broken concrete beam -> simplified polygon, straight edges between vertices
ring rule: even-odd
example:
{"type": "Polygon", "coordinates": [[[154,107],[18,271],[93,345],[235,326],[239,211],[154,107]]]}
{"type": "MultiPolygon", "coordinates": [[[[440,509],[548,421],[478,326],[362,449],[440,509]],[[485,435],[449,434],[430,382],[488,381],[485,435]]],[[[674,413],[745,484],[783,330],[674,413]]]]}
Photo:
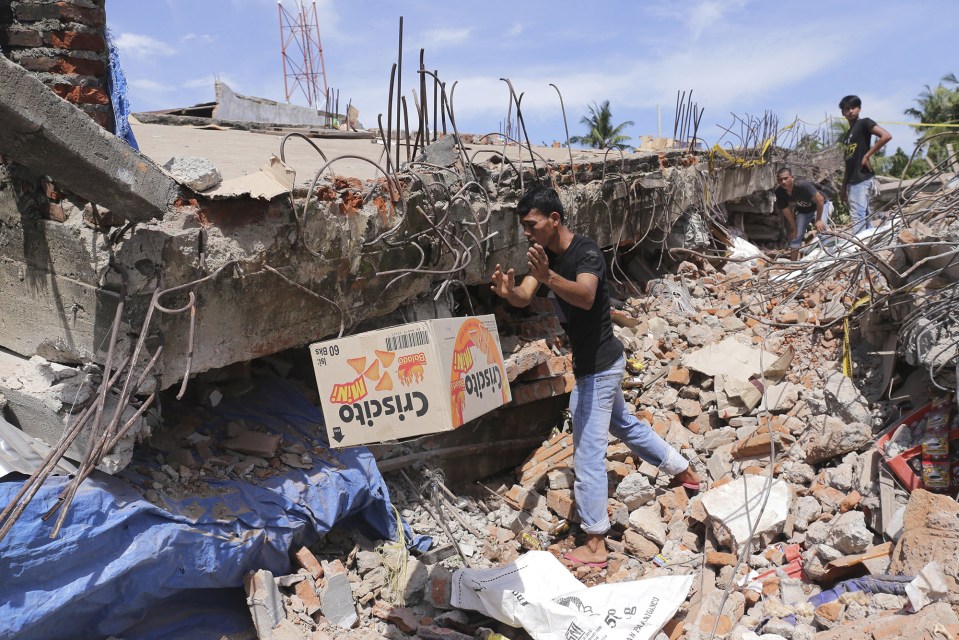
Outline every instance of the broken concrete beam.
{"type": "Polygon", "coordinates": [[[537,380],[564,375],[572,371],[572,366],[571,355],[559,356],[551,356],[547,360],[524,372],[517,376],[516,381],[520,382],[537,380]]]}
{"type": "Polygon", "coordinates": [[[106,131],[75,106],[60,98],[24,68],[0,56],[0,118],[5,124],[0,130],[0,152],[38,173],[49,176],[83,198],[109,208],[113,213],[130,220],[145,220],[162,217],[172,205],[179,191],[176,183],[150,160],[136,151],[126,142],[106,131]]]}
{"type": "Polygon", "coordinates": [[[533,369],[539,365],[548,361],[552,354],[545,340],[538,340],[524,346],[517,352],[509,355],[504,362],[506,366],[508,379],[511,383],[516,380],[518,376],[533,369]]]}
{"type": "Polygon", "coordinates": [[[683,366],[700,372],[713,377],[722,375],[743,380],[747,380],[762,373],[764,367],[768,367],[777,361],[778,356],[772,353],[763,351],[740,342],[734,338],[729,337],[718,343],[709,344],[699,350],[686,354],[682,358],[683,366]]]}

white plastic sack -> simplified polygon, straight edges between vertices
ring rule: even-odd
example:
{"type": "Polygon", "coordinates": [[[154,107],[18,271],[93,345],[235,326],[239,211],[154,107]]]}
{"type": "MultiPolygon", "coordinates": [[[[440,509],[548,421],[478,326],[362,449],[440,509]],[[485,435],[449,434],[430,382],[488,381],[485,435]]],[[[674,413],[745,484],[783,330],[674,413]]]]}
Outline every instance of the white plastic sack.
{"type": "Polygon", "coordinates": [[[451,604],[456,607],[476,610],[511,626],[524,628],[536,640],[649,640],[672,618],[685,600],[692,585],[693,576],[665,576],[636,581],[606,584],[588,588],[577,580],[553,555],[545,551],[530,551],[508,565],[487,570],[461,569],[454,573],[451,604]]]}
{"type": "Polygon", "coordinates": [[[737,260],[746,260],[743,264],[749,267],[756,266],[757,262],[755,258],[765,258],[764,254],[758,247],[742,237],[731,236],[732,245],[729,258],[737,260]],[[747,260],[753,258],[753,260],[747,260]]]}

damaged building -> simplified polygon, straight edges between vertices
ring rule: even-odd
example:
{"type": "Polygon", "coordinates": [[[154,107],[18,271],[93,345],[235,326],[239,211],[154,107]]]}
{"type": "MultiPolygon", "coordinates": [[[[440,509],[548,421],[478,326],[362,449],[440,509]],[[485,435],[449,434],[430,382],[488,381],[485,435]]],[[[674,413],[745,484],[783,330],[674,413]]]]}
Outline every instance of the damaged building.
{"type": "MultiPolygon", "coordinates": [[[[216,105],[129,115],[103,0],[13,1],[0,11],[0,232],[2,463],[3,632],[18,637],[444,638],[551,637],[502,601],[497,609],[475,586],[494,579],[504,595],[522,591],[506,574],[524,574],[545,618],[567,615],[571,593],[617,584],[634,604],[620,614],[651,638],[859,638],[956,636],[959,569],[959,473],[952,465],[959,341],[955,321],[959,241],[955,157],[915,181],[885,184],[882,224],[854,238],[839,229],[797,263],[775,259],[786,235],[771,195],[777,167],[788,164],[819,180],[836,172],[835,153],[808,154],[786,140],[747,140],[730,154],[678,144],[639,154],[536,146],[512,138],[461,133],[446,100],[441,124],[425,110],[406,127],[332,127],[218,86],[216,105]],[[570,428],[564,412],[573,380],[565,335],[545,300],[523,310],[508,309],[488,291],[494,265],[525,265],[527,247],[513,209],[532,184],[554,185],[567,209],[569,226],[605,248],[615,302],[614,323],[629,360],[625,397],[705,478],[700,493],[676,487],[614,439],[609,442],[611,556],[606,567],[556,568],[577,533],[570,428]],[[414,321],[493,315],[512,401],[456,429],[422,438],[342,448],[328,438],[308,345],[414,321]],[[945,454],[927,455],[933,434],[945,454]]],[[[564,623],[612,628],[608,618],[584,615],[564,623]]]]}

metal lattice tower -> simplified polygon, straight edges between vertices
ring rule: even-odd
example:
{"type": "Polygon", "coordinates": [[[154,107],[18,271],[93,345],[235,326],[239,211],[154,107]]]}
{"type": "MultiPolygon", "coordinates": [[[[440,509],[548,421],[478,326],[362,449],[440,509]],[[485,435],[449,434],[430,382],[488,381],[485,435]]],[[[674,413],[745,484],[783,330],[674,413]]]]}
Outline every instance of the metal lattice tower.
{"type": "Polygon", "coordinates": [[[308,6],[304,0],[294,0],[295,14],[284,8],[282,0],[278,0],[285,91],[287,103],[298,90],[302,92],[309,106],[317,108],[328,99],[328,89],[315,0],[308,6]]]}

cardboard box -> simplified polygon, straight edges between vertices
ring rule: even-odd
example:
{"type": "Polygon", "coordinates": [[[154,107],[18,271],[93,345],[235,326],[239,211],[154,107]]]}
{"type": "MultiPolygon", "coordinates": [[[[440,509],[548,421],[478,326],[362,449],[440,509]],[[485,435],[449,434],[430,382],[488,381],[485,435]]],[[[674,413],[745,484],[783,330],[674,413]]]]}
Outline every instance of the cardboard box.
{"type": "Polygon", "coordinates": [[[494,316],[443,319],[412,323],[311,345],[310,349],[330,445],[340,447],[391,440],[451,430],[512,400],[494,316]]]}

